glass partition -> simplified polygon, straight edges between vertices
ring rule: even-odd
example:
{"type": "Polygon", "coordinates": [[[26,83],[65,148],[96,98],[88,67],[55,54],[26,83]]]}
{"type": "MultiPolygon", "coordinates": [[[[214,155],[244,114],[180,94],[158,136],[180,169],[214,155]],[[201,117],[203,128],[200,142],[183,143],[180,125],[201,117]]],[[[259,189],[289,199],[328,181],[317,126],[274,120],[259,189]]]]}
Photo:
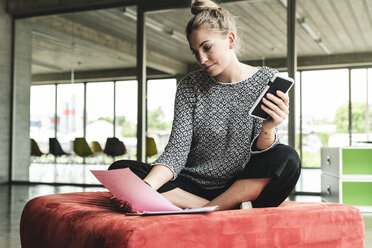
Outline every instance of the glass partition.
{"type": "Polygon", "coordinates": [[[148,159],[148,163],[149,162],[159,156],[163,151],[168,142],[172,126],[174,107],[175,96],[177,84],[176,79],[161,79],[157,80],[148,80],[147,107],[147,115],[148,121],[147,136],[154,138],[157,148],[158,154],[148,159]]]}
{"type": "MultiPolygon", "coordinates": [[[[90,155],[89,148],[92,152],[92,141],[97,141],[104,150],[106,138],[116,136],[121,140],[125,139],[133,159],[135,159],[136,147],[137,97],[137,83],[133,81],[130,89],[121,89],[120,82],[117,90],[120,92],[117,107],[118,119],[115,115],[115,95],[114,80],[131,80],[136,77],[136,30],[137,12],[135,6],[122,6],[113,8],[40,16],[15,21],[22,24],[22,39],[26,42],[30,59],[29,64],[33,80],[27,80],[27,88],[31,84],[31,101],[30,136],[39,142],[44,153],[49,151],[49,138],[56,137],[64,150],[69,155],[42,155],[42,159],[32,157],[29,169],[29,180],[35,182],[51,182],[89,184],[98,182],[88,171],[93,168],[106,169],[108,163],[120,158],[99,152],[90,155]],[[125,116],[132,126],[131,131],[124,127],[126,133],[131,133],[130,137],[124,137],[121,133],[124,121],[120,116],[125,116]],[[79,149],[74,151],[73,144],[75,138],[85,138],[89,147],[78,145],[79,149]]],[[[157,61],[152,61],[153,66],[157,66],[157,61]]],[[[24,166],[18,170],[23,170],[24,166]]],[[[160,57],[156,54],[155,58],[160,57]]]]}
{"type": "Polygon", "coordinates": [[[42,152],[47,153],[49,152],[49,148],[48,139],[55,136],[55,97],[56,85],[41,85],[39,86],[32,86],[30,90],[30,138],[33,138],[37,143],[42,152]]]}
{"type": "Polygon", "coordinates": [[[114,133],[113,131],[114,125],[113,126],[114,114],[114,82],[102,82],[100,83],[88,83],[86,86],[86,139],[89,145],[93,141],[97,141],[100,145],[104,145],[108,137],[113,137],[114,133]]]}
{"type": "Polygon", "coordinates": [[[320,167],[320,151],[322,146],[349,146],[349,139],[348,130],[344,128],[348,121],[347,109],[348,107],[348,69],[339,69],[335,70],[305,71],[302,74],[302,162],[304,167],[320,167]]]}
{"type": "Polygon", "coordinates": [[[84,136],[84,131],[83,127],[84,119],[84,85],[81,83],[77,83],[73,84],[68,84],[58,85],[57,90],[57,137],[64,151],[68,152],[73,153],[73,142],[75,138],[84,136]]]}
{"type": "MultiPolygon", "coordinates": [[[[371,126],[372,115],[371,108],[372,98],[371,91],[372,85],[370,77],[371,77],[371,69],[351,69],[351,96],[352,118],[352,144],[358,146],[362,146],[369,145],[367,142],[371,140],[370,134],[371,132],[371,126]]],[[[344,130],[349,128],[344,126],[349,123],[345,123],[342,127],[344,130]]],[[[343,113],[339,113],[340,116],[343,113]]]]}
{"type": "Polygon", "coordinates": [[[130,81],[116,81],[116,118],[116,125],[115,123],[116,128],[115,132],[116,136],[124,143],[128,153],[127,156],[130,159],[136,160],[137,148],[137,109],[138,111],[137,102],[137,95],[138,85],[137,81],[134,80],[130,81]]]}

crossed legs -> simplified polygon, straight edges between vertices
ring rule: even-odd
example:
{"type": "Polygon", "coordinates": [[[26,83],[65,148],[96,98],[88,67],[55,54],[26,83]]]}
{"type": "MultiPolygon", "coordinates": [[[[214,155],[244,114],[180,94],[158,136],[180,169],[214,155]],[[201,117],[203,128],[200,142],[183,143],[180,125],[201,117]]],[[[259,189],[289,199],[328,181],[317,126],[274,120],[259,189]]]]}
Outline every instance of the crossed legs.
{"type": "Polygon", "coordinates": [[[177,189],[168,191],[164,196],[173,203],[181,207],[219,206],[219,210],[231,209],[237,207],[241,202],[248,201],[252,201],[253,207],[274,207],[280,205],[288,196],[295,186],[300,175],[301,167],[301,162],[296,151],[292,148],[283,144],[279,144],[273,148],[263,153],[252,155],[251,159],[240,176],[232,185],[215,197],[206,197],[213,200],[209,201],[200,197],[189,193],[185,194],[183,190],[177,189]],[[185,196],[185,200],[181,199],[185,196]]]}
{"type": "MultiPolygon", "coordinates": [[[[280,205],[288,196],[295,186],[300,175],[301,167],[301,162],[296,151],[292,148],[286,145],[278,144],[277,146],[263,153],[253,155],[244,170],[236,180],[230,187],[216,191],[212,190],[208,190],[201,192],[192,189],[190,180],[184,181],[181,176],[174,181],[169,182],[162,186],[158,191],[172,203],[182,208],[192,208],[206,206],[214,206],[218,205],[220,210],[230,209],[234,208],[244,201],[252,201],[253,207],[274,207],[280,205]],[[184,186],[187,191],[182,189],[184,186]]],[[[121,160],[123,161],[117,161],[111,165],[109,169],[129,168],[142,179],[146,177],[152,168],[149,165],[135,161],[121,160]]]]}
{"type": "Polygon", "coordinates": [[[260,178],[256,179],[242,179],[238,180],[232,185],[223,193],[214,199],[210,201],[200,197],[178,188],[163,193],[161,194],[171,202],[179,207],[184,208],[191,208],[207,206],[219,206],[218,210],[224,210],[231,209],[237,206],[242,202],[247,201],[252,201],[256,199],[270,180],[270,178],[260,178]]]}

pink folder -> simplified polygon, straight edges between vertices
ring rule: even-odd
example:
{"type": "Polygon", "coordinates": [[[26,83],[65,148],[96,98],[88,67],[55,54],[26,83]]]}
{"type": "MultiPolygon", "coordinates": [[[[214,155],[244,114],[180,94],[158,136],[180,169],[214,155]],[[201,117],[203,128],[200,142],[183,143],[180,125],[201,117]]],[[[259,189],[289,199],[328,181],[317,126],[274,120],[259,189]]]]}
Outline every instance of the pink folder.
{"type": "Polygon", "coordinates": [[[132,205],[132,209],[136,212],[134,214],[144,215],[157,214],[186,213],[196,213],[214,211],[218,207],[209,207],[189,209],[181,209],[170,202],[159,193],[145,183],[128,168],[123,169],[109,170],[90,170],[93,174],[117,199],[128,202],[132,205]]]}

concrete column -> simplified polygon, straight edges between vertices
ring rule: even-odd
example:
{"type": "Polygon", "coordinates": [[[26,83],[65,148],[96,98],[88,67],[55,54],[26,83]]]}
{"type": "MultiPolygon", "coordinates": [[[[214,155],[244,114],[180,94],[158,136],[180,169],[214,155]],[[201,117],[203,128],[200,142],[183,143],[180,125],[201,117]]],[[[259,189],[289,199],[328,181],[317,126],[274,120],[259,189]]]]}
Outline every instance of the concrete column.
{"type": "Polygon", "coordinates": [[[351,78],[351,68],[348,68],[348,77],[349,95],[348,114],[349,124],[348,128],[349,138],[349,146],[352,146],[352,112],[352,95],[351,78]]]}
{"type": "Polygon", "coordinates": [[[29,135],[30,129],[30,96],[31,74],[32,44],[32,40],[31,25],[27,19],[22,19],[15,22],[15,48],[14,52],[13,99],[13,112],[12,116],[13,120],[12,133],[12,180],[17,181],[29,181],[30,149],[30,139],[29,135]]]}
{"type": "MultiPolygon", "coordinates": [[[[287,60],[288,76],[296,80],[297,62],[296,37],[296,0],[287,0],[287,60]]],[[[290,147],[296,148],[296,122],[295,113],[296,115],[295,106],[296,106],[295,101],[295,90],[296,84],[291,89],[289,93],[290,102],[289,107],[290,112],[288,118],[288,143],[290,147]]]]}
{"type": "Polygon", "coordinates": [[[147,95],[146,91],[147,87],[146,61],[146,40],[145,17],[145,13],[139,5],[137,8],[137,70],[138,92],[138,104],[137,137],[137,161],[146,162],[146,117],[147,119],[146,112],[146,99],[147,95]]]}
{"type": "Polygon", "coordinates": [[[11,61],[12,63],[11,55],[12,45],[11,47],[12,31],[12,19],[5,11],[6,0],[0,0],[0,32],[1,36],[0,49],[0,183],[4,183],[9,181],[9,176],[10,152],[9,148],[10,140],[10,128],[11,106],[11,61]]]}

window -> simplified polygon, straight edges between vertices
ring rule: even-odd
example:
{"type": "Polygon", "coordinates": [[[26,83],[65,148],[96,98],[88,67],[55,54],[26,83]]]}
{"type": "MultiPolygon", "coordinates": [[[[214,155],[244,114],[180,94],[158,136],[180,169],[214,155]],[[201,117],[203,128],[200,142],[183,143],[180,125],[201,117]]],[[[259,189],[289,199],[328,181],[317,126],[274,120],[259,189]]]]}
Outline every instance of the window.
{"type": "Polygon", "coordinates": [[[125,145],[128,152],[128,159],[136,159],[137,143],[137,109],[138,111],[137,103],[138,103],[137,99],[138,85],[137,81],[116,81],[116,125],[115,136],[119,138],[125,145]]]}
{"type": "Polygon", "coordinates": [[[86,139],[90,145],[91,141],[98,141],[102,147],[105,143],[107,138],[114,136],[113,130],[114,110],[114,86],[113,82],[104,82],[100,83],[88,83],[86,86],[86,111],[87,115],[86,128],[86,139]]]}
{"type": "MultiPolygon", "coordinates": [[[[175,96],[177,84],[176,83],[176,79],[162,79],[160,80],[149,80],[148,83],[147,112],[148,124],[147,135],[154,138],[157,147],[158,153],[156,157],[163,152],[164,149],[168,142],[171,130],[173,118],[175,96]]],[[[153,160],[156,158],[152,158],[148,160],[153,160]]]]}
{"type": "Polygon", "coordinates": [[[30,137],[34,139],[38,144],[41,150],[45,153],[49,152],[49,138],[55,136],[55,89],[56,89],[55,85],[43,85],[39,86],[31,86],[30,101],[30,137]]]}
{"type": "Polygon", "coordinates": [[[83,84],[79,83],[80,84],[64,84],[58,85],[57,90],[57,117],[58,115],[57,124],[57,137],[63,149],[68,152],[73,152],[73,140],[77,137],[83,137],[84,133],[83,127],[84,117],[84,88],[83,84]]]}
{"type": "MultiPolygon", "coordinates": [[[[352,118],[352,145],[356,145],[360,146],[366,143],[363,143],[370,140],[371,123],[372,115],[371,109],[372,97],[371,92],[372,84],[372,80],[368,78],[371,77],[371,69],[352,69],[351,72],[351,96],[352,118]]],[[[341,127],[343,131],[348,130],[349,126],[349,123],[344,122],[341,127]]],[[[345,115],[349,113],[345,111],[347,113],[337,113],[342,116],[342,119],[345,119],[345,115]]]]}
{"type": "Polygon", "coordinates": [[[302,158],[303,167],[320,167],[320,152],[322,146],[343,146],[349,144],[349,138],[348,131],[343,129],[341,124],[348,122],[348,119],[344,119],[336,113],[343,113],[348,104],[348,69],[339,69],[337,70],[306,71],[302,73],[302,158]]]}

